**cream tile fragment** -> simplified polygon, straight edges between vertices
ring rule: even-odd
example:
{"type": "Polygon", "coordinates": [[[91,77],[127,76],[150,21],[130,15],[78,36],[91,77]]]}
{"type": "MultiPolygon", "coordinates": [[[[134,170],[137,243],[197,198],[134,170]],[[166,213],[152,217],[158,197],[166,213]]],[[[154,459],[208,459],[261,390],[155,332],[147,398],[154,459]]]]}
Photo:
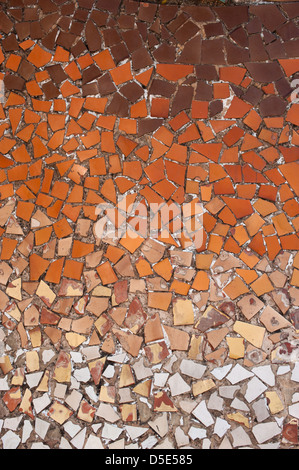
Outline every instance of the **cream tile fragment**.
{"type": "Polygon", "coordinates": [[[257,347],[257,348],[261,348],[262,346],[266,330],[262,327],[237,320],[234,324],[233,326],[233,330],[237,333],[239,334],[253,345],[257,347]]]}

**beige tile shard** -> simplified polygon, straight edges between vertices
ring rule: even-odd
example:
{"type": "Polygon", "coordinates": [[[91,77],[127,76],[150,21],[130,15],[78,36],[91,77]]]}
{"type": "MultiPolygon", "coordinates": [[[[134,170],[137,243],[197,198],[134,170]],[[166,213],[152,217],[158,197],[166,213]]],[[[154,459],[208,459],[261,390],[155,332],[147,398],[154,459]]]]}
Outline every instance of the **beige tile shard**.
{"type": "Polygon", "coordinates": [[[53,377],[56,381],[60,383],[69,382],[71,381],[71,373],[72,367],[71,362],[71,358],[70,354],[64,351],[60,351],[60,352],[57,359],[54,371],[53,377]]]}
{"type": "Polygon", "coordinates": [[[223,327],[221,328],[213,329],[209,331],[206,332],[206,336],[209,343],[213,349],[216,349],[218,345],[219,345],[229,332],[229,328],[227,327],[223,327]]]}
{"type": "Polygon", "coordinates": [[[194,313],[193,308],[192,301],[188,299],[174,299],[173,304],[173,318],[174,324],[175,326],[186,325],[192,325],[194,322],[194,313]]]}
{"type": "Polygon", "coordinates": [[[203,337],[204,336],[198,335],[192,335],[191,337],[189,350],[188,353],[188,358],[191,359],[198,360],[200,359],[202,355],[203,337]]]}
{"type": "Polygon", "coordinates": [[[165,391],[159,391],[154,394],[154,411],[157,412],[177,412],[178,410],[168,396],[165,391]]]}
{"type": "Polygon", "coordinates": [[[22,285],[22,280],[23,279],[19,278],[8,283],[8,285],[6,289],[6,293],[8,296],[17,300],[20,301],[22,300],[22,293],[21,289],[22,285]]]}
{"type": "Polygon", "coordinates": [[[132,422],[137,421],[137,408],[136,404],[124,404],[120,406],[121,415],[123,422],[132,422]]]}
{"type": "Polygon", "coordinates": [[[206,392],[207,391],[212,389],[216,387],[216,386],[215,382],[211,379],[203,379],[205,380],[200,380],[193,384],[192,387],[192,392],[194,396],[197,396],[206,392]]]}
{"type": "Polygon", "coordinates": [[[41,280],[36,291],[36,295],[49,307],[52,305],[56,297],[56,295],[48,285],[42,280],[41,280]]]}
{"type": "Polygon", "coordinates": [[[13,270],[9,265],[9,264],[4,261],[1,261],[0,264],[0,284],[5,285],[7,284],[9,278],[13,271],[13,270]]]}
{"type": "Polygon", "coordinates": [[[264,329],[266,328],[260,327],[255,325],[240,321],[236,321],[233,326],[233,330],[237,333],[239,334],[245,339],[258,348],[261,348],[262,346],[266,330],[264,329]]]}
{"type": "Polygon", "coordinates": [[[244,357],[245,351],[245,347],[244,340],[243,338],[235,337],[231,337],[227,336],[226,339],[229,349],[229,357],[232,359],[239,359],[244,357]]]}
{"type": "Polygon", "coordinates": [[[284,405],[277,393],[276,391],[267,391],[266,390],[265,395],[268,401],[268,406],[270,410],[271,414],[276,414],[284,410],[284,405]]]}
{"type": "Polygon", "coordinates": [[[167,326],[165,324],[164,328],[170,343],[170,349],[175,350],[187,351],[188,349],[190,338],[189,334],[185,331],[173,327],[167,326]]]}
{"type": "Polygon", "coordinates": [[[139,383],[133,388],[133,392],[138,394],[142,396],[147,398],[150,396],[152,383],[152,379],[148,379],[144,381],[139,383]]]}
{"type": "Polygon", "coordinates": [[[119,380],[119,386],[120,388],[129,386],[135,384],[135,380],[130,366],[129,364],[123,364],[121,370],[119,380]]]}
{"type": "Polygon", "coordinates": [[[86,336],[82,335],[78,333],[71,332],[67,332],[65,335],[65,337],[67,341],[71,348],[75,349],[87,339],[86,336]]]}
{"type": "Polygon", "coordinates": [[[141,250],[143,254],[151,264],[157,263],[162,257],[165,251],[165,247],[160,243],[155,240],[151,239],[147,239],[142,245],[141,250]]]}
{"type": "Polygon", "coordinates": [[[27,351],[26,354],[26,367],[28,372],[33,372],[39,370],[40,366],[38,352],[34,350],[30,351],[27,351]]]}
{"type": "Polygon", "coordinates": [[[88,423],[92,423],[93,421],[96,410],[96,408],[91,405],[85,400],[83,399],[80,404],[79,411],[78,409],[77,415],[78,419],[80,419],[88,423]]]}
{"type": "Polygon", "coordinates": [[[249,320],[255,315],[263,308],[264,304],[259,298],[254,295],[248,294],[238,301],[237,305],[239,306],[241,310],[243,315],[245,316],[247,320],[249,320]]]}
{"type": "Polygon", "coordinates": [[[56,422],[61,425],[70,418],[73,413],[73,412],[61,403],[57,401],[55,401],[50,407],[48,412],[48,416],[54,420],[56,422]]]}
{"type": "Polygon", "coordinates": [[[238,412],[231,413],[227,414],[227,418],[243,425],[248,428],[250,428],[250,423],[248,418],[238,411],[238,412]]]}
{"type": "Polygon", "coordinates": [[[292,327],[292,324],[285,318],[270,306],[268,305],[261,314],[259,319],[261,323],[263,323],[269,332],[273,332],[283,328],[292,327]]]}
{"type": "Polygon", "coordinates": [[[148,318],[148,319],[144,326],[144,333],[145,343],[148,343],[154,341],[160,340],[164,338],[164,336],[161,323],[159,314],[157,313],[152,316],[152,317],[148,318]]]}

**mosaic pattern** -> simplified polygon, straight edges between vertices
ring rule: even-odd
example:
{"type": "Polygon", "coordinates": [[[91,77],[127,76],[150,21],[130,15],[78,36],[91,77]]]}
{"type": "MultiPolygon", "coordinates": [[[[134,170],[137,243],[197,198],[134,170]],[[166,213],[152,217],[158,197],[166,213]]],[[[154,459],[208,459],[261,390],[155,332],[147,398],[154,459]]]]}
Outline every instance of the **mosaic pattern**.
{"type": "Polygon", "coordinates": [[[0,15],[0,76],[4,85],[0,108],[0,311],[0,445],[3,449],[46,448],[77,449],[298,448],[299,383],[299,202],[298,154],[299,136],[299,105],[296,101],[299,78],[299,2],[227,6],[162,5],[126,0],[2,0],[0,15]],[[157,212],[159,232],[155,239],[140,231],[136,237],[129,236],[143,220],[140,214],[154,204],[182,206],[192,200],[203,207],[203,242],[194,248],[194,240],[184,231],[176,238],[176,213],[167,221],[157,212]],[[107,217],[126,222],[126,232],[117,239],[98,236],[99,204],[108,203],[107,217]],[[127,209],[134,203],[134,217],[127,209]]]}

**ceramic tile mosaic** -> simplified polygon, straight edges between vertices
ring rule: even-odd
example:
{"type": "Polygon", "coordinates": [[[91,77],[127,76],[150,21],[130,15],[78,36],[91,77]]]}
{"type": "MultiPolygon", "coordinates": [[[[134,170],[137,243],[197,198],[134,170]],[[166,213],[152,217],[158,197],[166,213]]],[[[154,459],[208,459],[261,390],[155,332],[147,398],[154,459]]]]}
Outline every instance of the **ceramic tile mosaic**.
{"type": "Polygon", "coordinates": [[[265,449],[298,448],[299,392],[299,100],[299,2],[286,1],[240,4],[144,3],[132,0],[0,0],[0,200],[0,350],[0,448],[5,449],[265,449]],[[152,222],[156,231],[147,231],[152,222]]]}

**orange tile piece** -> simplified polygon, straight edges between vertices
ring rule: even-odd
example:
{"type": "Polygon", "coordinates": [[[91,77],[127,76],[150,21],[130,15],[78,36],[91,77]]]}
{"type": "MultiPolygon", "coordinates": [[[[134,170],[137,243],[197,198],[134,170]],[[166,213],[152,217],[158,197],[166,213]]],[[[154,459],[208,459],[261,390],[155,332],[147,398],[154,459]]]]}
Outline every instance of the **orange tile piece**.
{"type": "Polygon", "coordinates": [[[132,140],[122,135],[120,135],[116,143],[117,145],[125,156],[126,157],[136,148],[138,144],[132,140]]]}
{"type": "Polygon", "coordinates": [[[27,58],[27,60],[37,67],[38,68],[40,68],[44,66],[49,63],[52,57],[52,54],[43,49],[38,45],[35,45],[31,52],[29,54],[27,58]]]}
{"type": "Polygon", "coordinates": [[[234,96],[229,108],[226,113],[225,116],[226,119],[235,118],[243,118],[245,114],[249,112],[252,107],[253,106],[249,104],[239,98],[235,96],[234,96]]]}
{"type": "Polygon", "coordinates": [[[10,239],[12,238],[3,237],[2,239],[1,254],[0,259],[3,260],[10,260],[16,247],[18,244],[18,240],[10,239]]]}
{"type": "Polygon", "coordinates": [[[42,275],[47,269],[50,263],[51,262],[41,257],[35,253],[34,253],[29,256],[30,280],[30,281],[34,281],[39,280],[42,275]]]}
{"type": "Polygon", "coordinates": [[[110,49],[106,49],[102,51],[91,57],[100,68],[102,70],[109,70],[115,68],[115,63],[113,59],[109,50],[110,49]]]}
{"type": "Polygon", "coordinates": [[[230,300],[234,300],[237,298],[241,295],[245,294],[250,291],[249,290],[246,285],[242,280],[242,279],[236,276],[228,285],[223,288],[224,292],[232,299],[230,300]]]}
{"type": "Polygon", "coordinates": [[[167,80],[172,81],[176,81],[187,76],[192,73],[194,68],[192,65],[174,64],[157,64],[156,68],[156,72],[160,75],[167,80]]]}
{"type": "Polygon", "coordinates": [[[142,100],[132,105],[130,109],[130,117],[133,118],[139,118],[146,117],[148,113],[145,99],[142,100]]]}
{"type": "Polygon", "coordinates": [[[71,227],[66,218],[63,218],[53,224],[53,228],[58,239],[59,238],[63,238],[72,234],[73,231],[71,227]]]}
{"type": "Polygon", "coordinates": [[[92,243],[83,242],[79,240],[74,240],[72,250],[72,257],[75,258],[80,258],[85,256],[94,251],[94,244],[92,243]]]}
{"type": "Polygon", "coordinates": [[[64,268],[63,272],[63,276],[67,278],[74,279],[79,281],[81,278],[83,270],[84,264],[85,263],[77,261],[70,259],[66,259],[64,268]]]}
{"type": "Polygon", "coordinates": [[[114,82],[117,86],[130,80],[133,78],[131,68],[131,66],[130,62],[126,62],[126,63],[112,69],[109,72],[111,75],[114,82]]]}
{"type": "Polygon", "coordinates": [[[63,268],[65,259],[64,257],[63,257],[56,260],[52,261],[48,268],[47,272],[45,276],[44,281],[50,283],[59,284],[60,282],[63,268]]]}
{"type": "Polygon", "coordinates": [[[256,280],[251,284],[251,287],[257,296],[260,296],[265,294],[271,292],[274,288],[267,274],[265,273],[264,273],[256,280]]]}
{"type": "Polygon", "coordinates": [[[103,284],[104,285],[115,283],[118,279],[109,261],[106,261],[97,267],[96,269],[100,277],[103,284]]]}
{"type": "Polygon", "coordinates": [[[230,82],[235,84],[238,85],[242,82],[246,73],[246,69],[241,67],[235,66],[231,66],[233,67],[220,67],[219,72],[221,81],[230,82]]]}

